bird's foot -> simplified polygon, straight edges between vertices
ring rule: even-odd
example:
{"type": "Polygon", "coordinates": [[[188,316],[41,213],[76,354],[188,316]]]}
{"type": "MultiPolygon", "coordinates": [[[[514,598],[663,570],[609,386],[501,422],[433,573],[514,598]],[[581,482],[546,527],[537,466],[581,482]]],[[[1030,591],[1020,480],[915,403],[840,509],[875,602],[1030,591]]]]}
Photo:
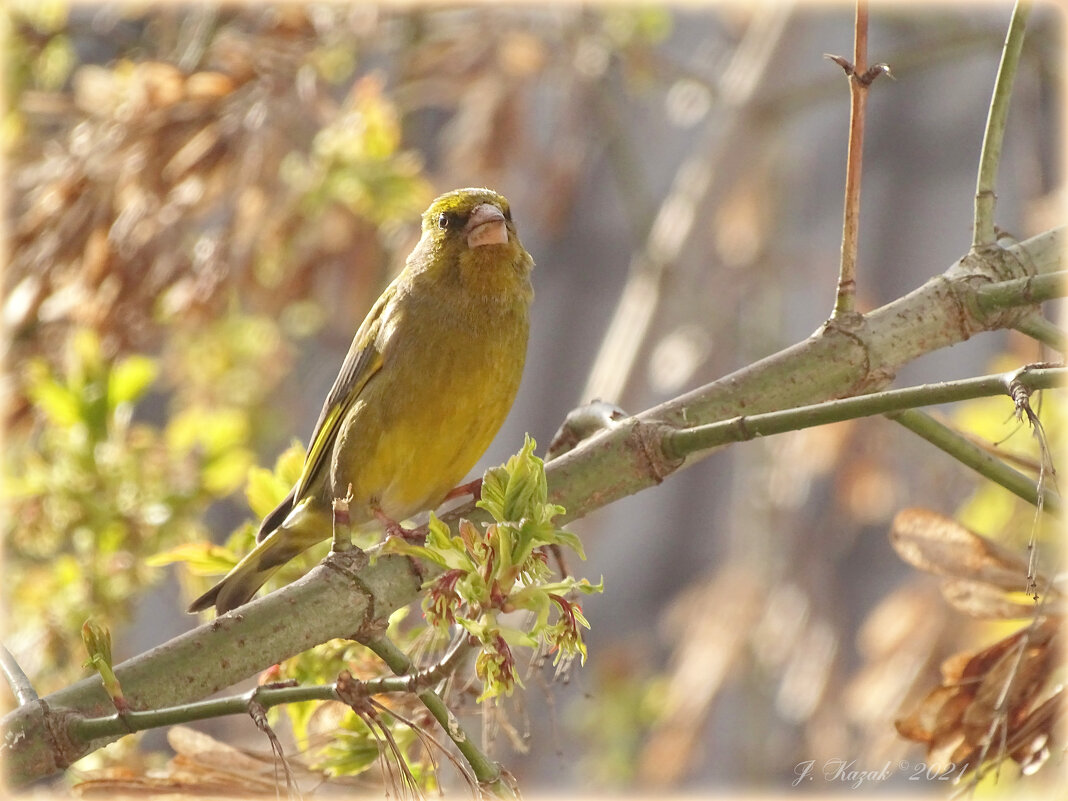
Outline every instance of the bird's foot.
{"type": "Polygon", "coordinates": [[[386,532],[387,538],[392,537],[399,537],[410,543],[421,544],[425,541],[425,532],[419,529],[413,530],[407,529],[399,523],[387,515],[377,506],[373,506],[371,510],[374,516],[383,526],[386,532]]]}
{"type": "Polygon", "coordinates": [[[469,495],[473,498],[477,499],[481,495],[482,479],[479,478],[453,488],[447,493],[442,502],[446,502],[455,498],[469,495]]]}

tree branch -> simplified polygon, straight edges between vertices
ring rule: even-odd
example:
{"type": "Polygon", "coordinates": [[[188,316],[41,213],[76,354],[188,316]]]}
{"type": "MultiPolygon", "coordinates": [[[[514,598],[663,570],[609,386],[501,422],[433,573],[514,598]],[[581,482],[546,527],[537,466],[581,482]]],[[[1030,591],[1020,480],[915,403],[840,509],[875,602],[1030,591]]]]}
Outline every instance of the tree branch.
{"type": "Polygon", "coordinates": [[[844,64],[842,59],[834,59],[845,69],[850,88],[850,114],[843,216],[843,230],[839,276],[832,318],[846,318],[855,314],[856,272],[859,239],[860,199],[867,92],[869,84],[859,78],[867,70],[868,6],[866,0],[856,0],[854,33],[855,37],[853,62],[844,64]]]}
{"type": "MultiPolygon", "coordinates": [[[[999,281],[1062,270],[1063,228],[1057,228],[1005,249],[968,254],[947,271],[907,295],[865,315],[856,330],[844,331],[830,322],[807,339],[722,378],[623,421],[581,443],[575,449],[546,464],[551,500],[566,507],[566,519],[580,518],[594,509],[661,482],[667,475],[704,457],[706,452],[691,454],[682,461],[668,457],[654,446],[663,430],[679,429],[871,392],[887,385],[900,367],[920,356],[963,341],[980,332],[1012,326],[1025,311],[1010,308],[984,313],[974,298],[979,287],[999,281]]],[[[469,515],[467,508],[455,513],[469,515]]]]}
{"type": "MultiPolygon", "coordinates": [[[[247,692],[232,696],[156,709],[88,718],[76,718],[72,720],[70,730],[73,737],[87,742],[101,738],[121,736],[133,732],[231,715],[248,714],[251,703],[265,709],[285,704],[316,700],[323,701],[341,701],[336,684],[293,686],[259,686],[247,692]]],[[[363,680],[353,680],[362,697],[394,693],[416,693],[444,679],[471,650],[464,640],[460,640],[442,660],[426,669],[395,676],[386,676],[363,680]]]]}
{"type": "Polygon", "coordinates": [[[915,408],[886,414],[888,418],[894,420],[950,455],[958,461],[1035,506],[1041,505],[1043,509],[1059,516],[1063,510],[1060,496],[1045,486],[1040,489],[1035,480],[1016,470],[926,413],[915,408]]]}
{"type": "MultiPolygon", "coordinates": [[[[960,342],[979,332],[1012,326],[1023,312],[1013,309],[983,312],[976,299],[977,289],[985,284],[1062,270],[1063,229],[1054,229],[1010,248],[969,254],[949,270],[905,296],[862,317],[862,325],[847,332],[830,323],[804,341],[723,378],[613,426],[545,465],[551,500],[567,507],[565,522],[652,485],[704,456],[707,450],[678,460],[667,457],[657,445],[662,432],[877,390],[888,383],[900,366],[923,354],[960,342]]],[[[384,555],[370,565],[364,552],[333,554],[302,579],[114,667],[132,710],[151,709],[198,701],[292,655],[338,636],[363,640],[379,631],[390,613],[413,600],[434,570],[402,556],[384,555]]],[[[15,786],[53,774],[113,738],[80,739],[72,734],[72,719],[109,716],[114,708],[96,675],[9,713],[3,720],[3,744],[8,780],[15,786]]],[[[484,513],[468,505],[443,518],[485,520],[484,513]]]]}
{"type": "MultiPolygon", "coordinates": [[[[481,751],[448,707],[437,693],[428,688],[416,695],[438,722],[471,767],[481,787],[499,798],[517,798],[516,794],[505,780],[500,766],[481,751]]],[[[409,657],[386,636],[379,635],[365,642],[399,677],[412,673],[413,665],[409,657]]]]}
{"type": "Polygon", "coordinates": [[[1014,326],[1016,330],[1044,344],[1051,349],[1063,354],[1068,350],[1068,340],[1066,340],[1065,332],[1043,316],[1039,312],[1035,311],[1019,320],[1014,326]]]}
{"type": "Polygon", "coordinates": [[[978,288],[976,298],[980,308],[987,313],[997,309],[1021,305],[1037,304],[1051,299],[1063,297],[1068,293],[1068,271],[1057,271],[1048,274],[1028,276],[999,282],[978,288]]]}
{"type": "Polygon", "coordinates": [[[693,453],[724,444],[852,419],[899,411],[921,406],[960,401],[1001,394],[1011,397],[1010,386],[1015,380],[1031,391],[1061,386],[1068,377],[1068,368],[1027,368],[1007,374],[1001,374],[887,391],[815,404],[781,411],[741,416],[711,424],[666,432],[661,441],[661,447],[668,458],[681,459],[693,453]]]}
{"type": "MultiPolygon", "coordinates": [[[[420,566],[406,556],[380,555],[372,566],[364,553],[353,550],[345,555],[333,554],[298,581],[115,666],[114,671],[134,712],[186,704],[205,698],[269,666],[335,637],[361,640],[381,628],[389,614],[410,602],[434,568],[420,566]]],[[[76,735],[77,719],[110,717],[115,709],[97,674],[8,714],[3,721],[3,746],[8,780],[14,787],[51,774],[116,738],[112,735],[87,739],[76,735]]]]}
{"type": "Polygon", "coordinates": [[[994,214],[996,203],[996,181],[1014,81],[1019,63],[1030,4],[1017,1],[1014,7],[1003,49],[987,120],[981,152],[976,188],[973,239],[973,248],[981,248],[993,245],[996,241],[994,214]]]}
{"type": "Polygon", "coordinates": [[[19,706],[28,704],[38,700],[38,695],[31,682],[14,657],[6,646],[0,644],[0,668],[19,706]]]}

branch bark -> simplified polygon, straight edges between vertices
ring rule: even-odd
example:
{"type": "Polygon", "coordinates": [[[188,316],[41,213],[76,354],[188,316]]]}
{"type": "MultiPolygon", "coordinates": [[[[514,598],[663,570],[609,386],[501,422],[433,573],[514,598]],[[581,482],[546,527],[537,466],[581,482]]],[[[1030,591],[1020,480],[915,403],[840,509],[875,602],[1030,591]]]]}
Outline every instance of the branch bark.
{"type": "Polygon", "coordinates": [[[976,297],[982,286],[1062,270],[1064,228],[1056,228],[1008,248],[969,253],[946,271],[903,297],[864,315],[858,327],[845,330],[830,321],[807,339],[704,386],[626,420],[588,440],[546,466],[552,500],[566,507],[566,519],[578,518],[603,505],[661,482],[669,474],[708,455],[708,450],[674,461],[649,444],[660,440],[656,428],[679,429],[875,391],[889,384],[902,366],[927,353],[957,344],[980,332],[1011,327],[1033,307],[1025,306],[983,310],[976,297]]]}
{"type": "MultiPolygon", "coordinates": [[[[898,368],[923,354],[961,342],[978,332],[1012,327],[1033,305],[985,310],[976,295],[987,284],[1062,270],[1063,229],[1054,229],[1010,248],[970,253],[951,268],[905,296],[864,316],[859,326],[846,331],[830,322],[804,341],[669,402],[622,421],[546,465],[551,500],[567,507],[566,520],[577,519],[604,505],[658,483],[672,473],[708,455],[708,450],[680,459],[668,458],[660,446],[662,432],[873,391],[891,382],[898,368]]],[[[415,599],[432,570],[402,556],[382,556],[372,562],[360,551],[332,555],[303,579],[114,667],[132,709],[140,710],[171,706],[204,698],[275,663],[337,636],[365,641],[383,629],[388,614],[415,599]]],[[[113,738],[79,739],[72,734],[71,720],[109,715],[114,708],[97,675],[10,712],[2,722],[4,759],[9,783],[16,786],[52,775],[113,738]]],[[[483,513],[468,506],[444,518],[481,520],[483,513]]]]}

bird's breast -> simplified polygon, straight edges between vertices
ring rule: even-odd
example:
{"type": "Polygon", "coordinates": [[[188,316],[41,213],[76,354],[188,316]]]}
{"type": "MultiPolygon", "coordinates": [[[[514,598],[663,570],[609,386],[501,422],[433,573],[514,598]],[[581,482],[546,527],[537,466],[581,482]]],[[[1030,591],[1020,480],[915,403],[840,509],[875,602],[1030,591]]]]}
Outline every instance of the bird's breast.
{"type": "Polygon", "coordinates": [[[351,483],[355,504],[376,505],[392,518],[399,520],[434,506],[465,477],[491,443],[511,407],[522,374],[529,324],[525,304],[494,304],[492,308],[462,308],[443,306],[407,309],[396,318],[380,371],[370,380],[340,429],[331,471],[332,493],[344,495],[351,483]]]}

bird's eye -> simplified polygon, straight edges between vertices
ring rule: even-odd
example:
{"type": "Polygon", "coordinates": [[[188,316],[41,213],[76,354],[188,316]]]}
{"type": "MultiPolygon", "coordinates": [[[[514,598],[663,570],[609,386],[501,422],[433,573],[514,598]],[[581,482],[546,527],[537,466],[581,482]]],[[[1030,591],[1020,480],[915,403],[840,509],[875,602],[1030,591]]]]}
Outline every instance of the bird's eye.
{"type": "Polygon", "coordinates": [[[443,229],[447,229],[449,226],[451,221],[449,215],[444,212],[440,214],[438,221],[439,228],[443,229]]]}
{"type": "Polygon", "coordinates": [[[506,220],[511,222],[512,218],[511,212],[509,206],[505,206],[503,209],[503,213],[506,220]]]}

